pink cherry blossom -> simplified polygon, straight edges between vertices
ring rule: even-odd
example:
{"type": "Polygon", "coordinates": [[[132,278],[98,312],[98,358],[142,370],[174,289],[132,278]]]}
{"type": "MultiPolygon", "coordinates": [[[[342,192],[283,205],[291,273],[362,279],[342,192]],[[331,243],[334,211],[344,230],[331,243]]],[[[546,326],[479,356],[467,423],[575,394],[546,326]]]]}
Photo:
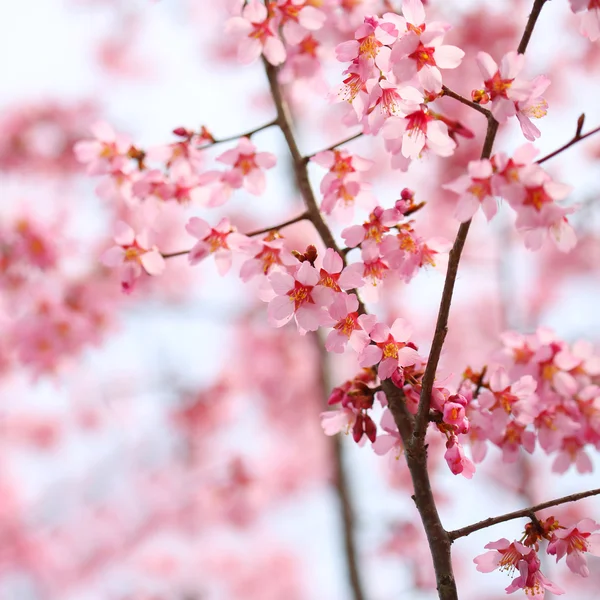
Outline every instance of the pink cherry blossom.
{"type": "Polygon", "coordinates": [[[136,280],[145,272],[150,275],[160,275],[165,267],[164,259],[156,246],[150,246],[147,240],[147,232],[142,232],[136,235],[134,230],[127,223],[119,221],[116,226],[115,245],[104,252],[100,260],[108,267],[120,267],[122,290],[127,293],[132,292],[136,280]]]}
{"type": "Polygon", "coordinates": [[[453,181],[442,186],[444,188],[452,191],[460,196],[455,215],[459,221],[465,222],[471,219],[480,206],[489,222],[497,213],[497,202],[492,191],[492,180],[493,170],[492,163],[487,159],[468,162],[468,175],[463,175],[453,181]]]}
{"type": "Polygon", "coordinates": [[[332,330],[328,335],[325,344],[327,350],[331,352],[340,353],[344,352],[348,343],[355,351],[360,352],[371,342],[369,336],[363,329],[362,323],[367,322],[374,317],[370,315],[359,316],[358,311],[358,297],[354,294],[338,294],[329,308],[329,314],[335,323],[332,330]]]}
{"type": "Polygon", "coordinates": [[[319,272],[308,262],[303,262],[297,270],[294,276],[277,270],[270,274],[269,279],[276,295],[269,304],[268,311],[270,321],[278,327],[287,324],[294,316],[300,332],[316,331],[327,316],[323,309],[331,300],[328,289],[318,285],[320,278],[319,272]]]}
{"type": "Polygon", "coordinates": [[[108,173],[115,169],[120,171],[128,161],[127,154],[131,146],[130,138],[117,133],[107,122],[97,122],[90,128],[96,139],[79,141],[75,144],[73,149],[78,160],[83,163],[87,163],[87,172],[91,175],[98,175],[108,173]]]}
{"type": "Polygon", "coordinates": [[[407,344],[413,328],[403,319],[397,318],[390,328],[381,323],[377,323],[367,332],[374,344],[367,346],[359,356],[359,364],[363,367],[368,367],[379,363],[378,372],[380,379],[388,379],[397,368],[413,365],[421,359],[416,349],[407,344]]]}
{"type": "Polygon", "coordinates": [[[586,518],[580,521],[575,525],[566,529],[562,528],[558,528],[553,531],[553,538],[549,544],[547,550],[548,554],[552,555],[556,555],[557,562],[566,555],[566,561],[567,565],[571,571],[583,577],[588,577],[590,573],[584,553],[589,553],[595,556],[600,556],[600,534],[594,532],[600,529],[600,525],[591,519],[586,518]]]}
{"type": "Polygon", "coordinates": [[[194,265],[213,253],[219,274],[224,276],[232,266],[232,252],[244,249],[249,243],[248,238],[236,231],[227,218],[221,219],[217,225],[213,228],[203,219],[196,217],[192,217],[185,227],[187,232],[199,240],[190,251],[188,257],[190,264],[194,265]]]}
{"type": "Polygon", "coordinates": [[[239,36],[241,39],[239,43],[237,55],[240,62],[246,64],[254,62],[262,53],[272,65],[278,65],[284,62],[286,58],[286,51],[283,43],[277,34],[277,25],[272,12],[268,10],[264,3],[259,0],[249,0],[245,5],[240,16],[231,17],[226,25],[226,32],[239,36]]]}
{"type": "Polygon", "coordinates": [[[504,55],[499,66],[487,52],[478,52],[477,57],[477,62],[484,79],[485,92],[489,95],[489,99],[492,103],[491,110],[494,117],[499,123],[504,123],[508,118],[517,115],[516,102],[525,102],[531,97],[535,87],[533,82],[519,79],[518,74],[524,68],[525,55],[512,51],[504,55]]]}

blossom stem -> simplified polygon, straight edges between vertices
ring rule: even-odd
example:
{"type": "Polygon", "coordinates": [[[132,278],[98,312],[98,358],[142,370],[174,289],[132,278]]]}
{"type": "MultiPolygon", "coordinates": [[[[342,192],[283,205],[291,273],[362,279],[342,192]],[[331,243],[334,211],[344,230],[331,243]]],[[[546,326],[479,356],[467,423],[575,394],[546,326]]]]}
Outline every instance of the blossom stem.
{"type": "Polygon", "coordinates": [[[578,128],[573,138],[568,142],[556,150],[545,156],[537,161],[536,160],[537,164],[541,164],[550,159],[561,153],[575,144],[599,132],[600,132],[600,126],[582,135],[578,128]]]}
{"type": "Polygon", "coordinates": [[[539,504],[523,509],[504,514],[496,517],[491,517],[471,525],[452,531],[448,532],[449,537],[453,541],[461,537],[467,536],[474,532],[505,522],[519,518],[527,517],[531,518],[531,514],[535,514],[537,512],[548,508],[575,501],[600,494],[600,488],[573,494],[539,504]]]}
{"type": "Polygon", "coordinates": [[[485,116],[488,120],[492,118],[492,114],[489,110],[484,108],[480,105],[476,103],[471,101],[464,97],[454,92],[445,86],[442,86],[443,95],[450,97],[475,110],[479,112],[485,116]]]}
{"type": "Polygon", "coordinates": [[[304,157],[304,161],[307,162],[313,157],[318,154],[322,152],[331,151],[335,149],[340,146],[350,142],[363,136],[363,132],[359,132],[328,147],[317,152],[311,154],[304,157]]]}

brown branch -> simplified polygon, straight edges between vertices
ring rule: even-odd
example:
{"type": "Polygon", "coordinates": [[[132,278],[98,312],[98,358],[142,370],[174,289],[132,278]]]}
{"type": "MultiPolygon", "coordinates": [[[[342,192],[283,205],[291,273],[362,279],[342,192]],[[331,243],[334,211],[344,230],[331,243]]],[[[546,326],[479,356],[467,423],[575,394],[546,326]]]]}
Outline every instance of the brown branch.
{"type": "Polygon", "coordinates": [[[448,96],[477,111],[484,115],[488,120],[492,118],[492,114],[490,110],[484,108],[480,105],[476,103],[471,101],[464,97],[454,92],[445,86],[442,87],[443,96],[448,96]]]}
{"type": "Polygon", "coordinates": [[[278,124],[278,120],[276,118],[275,120],[255,128],[247,132],[224,138],[215,139],[209,140],[209,143],[200,147],[199,149],[202,150],[210,147],[216,145],[229,142],[235,141],[241,138],[246,137],[250,138],[253,135],[261,131],[269,128],[274,126],[278,124]]]}
{"type": "Polygon", "coordinates": [[[464,537],[476,531],[501,523],[523,517],[530,517],[530,514],[555,506],[579,500],[600,494],[600,487],[589,491],[573,494],[539,504],[523,509],[504,514],[496,517],[492,517],[468,526],[447,533],[452,541],[464,537]]]}
{"type": "MultiPolygon", "coordinates": [[[[470,220],[460,225],[456,238],[450,253],[448,266],[433,341],[424,375],[413,437],[413,443],[417,446],[423,446],[425,433],[427,428],[432,389],[442,349],[447,332],[448,320],[458,268],[461,256],[471,223],[470,220]]],[[[524,53],[529,43],[534,28],[543,6],[547,0],[535,0],[518,48],[520,54],[524,53]]],[[[498,127],[498,122],[491,118],[489,118],[486,136],[481,154],[481,160],[490,158],[498,127]]]]}
{"type": "Polygon", "coordinates": [[[388,406],[393,415],[405,447],[405,456],[413,484],[414,492],[413,499],[421,518],[428,541],[436,577],[439,600],[459,600],[453,570],[451,556],[451,540],[442,524],[433,495],[427,464],[427,453],[425,447],[415,447],[410,443],[413,433],[412,416],[407,409],[403,393],[388,379],[381,382],[388,401],[388,406]]]}
{"type": "Polygon", "coordinates": [[[600,132],[600,126],[582,135],[579,126],[573,138],[568,142],[556,150],[545,156],[537,161],[536,160],[537,164],[541,164],[550,159],[561,153],[575,144],[599,132],[600,132]]]}
{"type": "Polygon", "coordinates": [[[523,34],[517,50],[518,54],[524,54],[529,44],[533,31],[543,7],[547,0],[535,0],[523,34]]]}
{"type": "MultiPolygon", "coordinates": [[[[320,211],[309,180],[306,160],[300,152],[292,127],[292,122],[288,105],[278,81],[278,70],[263,57],[263,61],[272,97],[276,107],[278,117],[277,122],[284,136],[291,155],[296,182],[307,209],[307,218],[311,221],[326,247],[332,249],[340,255],[346,265],[345,256],[341,252],[331,232],[320,211]]],[[[358,310],[361,315],[367,311],[356,290],[350,290],[356,294],[359,304],[358,310]]]]}
{"type": "MultiPolygon", "coordinates": [[[[331,439],[335,470],[334,477],[335,490],[339,501],[342,525],[344,546],[344,553],[349,582],[352,592],[352,600],[365,600],[366,596],[359,568],[358,552],[356,545],[356,525],[355,512],[347,472],[344,465],[344,456],[343,437],[335,434],[331,439]]],[[[329,365],[329,356],[325,348],[322,337],[317,332],[314,336],[319,355],[318,367],[324,405],[327,406],[327,392],[331,387],[329,365]]]]}
{"type": "Polygon", "coordinates": [[[277,111],[277,123],[281,129],[291,154],[298,187],[306,205],[308,217],[314,225],[326,246],[333,249],[339,253],[339,248],[329,228],[322,217],[315,197],[310,184],[305,162],[297,144],[292,128],[292,123],[288,107],[277,78],[277,69],[263,58],[265,68],[271,92],[277,111]]]}
{"type": "Polygon", "coordinates": [[[278,230],[301,221],[309,219],[309,216],[307,212],[303,213],[278,225],[257,230],[244,234],[249,237],[253,237],[264,234],[274,231],[278,230]]]}
{"type": "MultiPolygon", "coordinates": [[[[268,227],[243,234],[249,237],[253,237],[274,231],[275,231],[309,218],[308,214],[305,211],[304,213],[277,225],[268,227]]],[[[162,254],[163,258],[171,258],[187,254],[191,251],[191,249],[170,253],[162,254]]]]}
{"type": "Polygon", "coordinates": [[[340,146],[350,142],[363,136],[363,131],[356,134],[340,141],[332,145],[317,152],[311,154],[304,157],[304,161],[307,162],[313,157],[317,154],[322,152],[331,151],[335,149],[340,146]]]}

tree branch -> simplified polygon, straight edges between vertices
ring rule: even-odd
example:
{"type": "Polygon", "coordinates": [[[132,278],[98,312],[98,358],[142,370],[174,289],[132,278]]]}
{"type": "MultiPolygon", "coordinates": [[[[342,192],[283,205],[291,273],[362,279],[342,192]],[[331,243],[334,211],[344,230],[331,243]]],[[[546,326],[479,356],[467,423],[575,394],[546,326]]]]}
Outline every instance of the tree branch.
{"type": "Polygon", "coordinates": [[[476,103],[471,101],[464,97],[454,92],[445,86],[442,86],[443,95],[450,97],[475,110],[479,112],[485,116],[488,120],[493,118],[491,111],[482,107],[482,106],[476,103]]]}
{"type": "Polygon", "coordinates": [[[393,415],[405,447],[405,456],[413,484],[414,492],[413,499],[421,518],[428,541],[436,577],[437,589],[440,600],[458,600],[458,594],[454,577],[451,556],[451,541],[441,522],[433,494],[427,466],[427,453],[425,448],[411,446],[411,438],[413,434],[412,417],[407,408],[402,391],[395,386],[390,379],[382,381],[382,385],[388,401],[388,406],[393,415]]]}
{"type": "Polygon", "coordinates": [[[599,132],[600,132],[600,126],[582,135],[579,126],[573,138],[568,142],[556,150],[545,156],[537,161],[536,160],[537,164],[541,164],[550,159],[556,156],[572,146],[577,143],[599,132]]]}
{"type": "Polygon", "coordinates": [[[340,146],[359,138],[363,136],[363,131],[356,134],[340,141],[332,145],[317,152],[311,154],[304,157],[305,162],[307,162],[313,157],[317,154],[322,152],[331,151],[335,149],[340,146]]]}
{"type": "Polygon", "coordinates": [[[199,147],[201,150],[208,148],[212,146],[224,143],[235,141],[243,137],[247,137],[249,138],[253,135],[261,131],[269,128],[278,124],[278,120],[276,119],[272,121],[263,125],[257,127],[247,132],[224,138],[220,138],[218,139],[212,138],[207,145],[199,147]]]}
{"type": "Polygon", "coordinates": [[[264,57],[263,61],[271,92],[277,111],[277,123],[281,129],[291,154],[297,183],[299,189],[307,208],[308,217],[315,227],[327,247],[332,249],[339,253],[339,248],[329,228],[322,217],[315,197],[310,184],[305,161],[299,150],[292,128],[291,119],[288,106],[283,94],[277,78],[277,68],[270,64],[264,57]]]}
{"type": "Polygon", "coordinates": [[[476,531],[501,523],[523,517],[530,517],[531,513],[535,513],[548,508],[575,501],[600,494],[600,487],[589,491],[573,494],[539,504],[523,509],[504,514],[496,517],[492,517],[468,526],[447,533],[452,541],[464,537],[476,531]]]}
{"type": "MultiPolygon", "coordinates": [[[[287,102],[284,97],[277,76],[278,70],[263,57],[263,61],[273,100],[275,104],[278,116],[277,123],[281,129],[291,154],[297,185],[307,209],[307,218],[311,221],[326,247],[332,249],[340,255],[346,265],[345,255],[342,253],[320,211],[309,180],[306,160],[300,152],[293,132],[291,119],[287,102]]],[[[349,290],[355,293],[359,304],[358,309],[359,314],[366,314],[366,309],[356,290],[349,290]]]]}

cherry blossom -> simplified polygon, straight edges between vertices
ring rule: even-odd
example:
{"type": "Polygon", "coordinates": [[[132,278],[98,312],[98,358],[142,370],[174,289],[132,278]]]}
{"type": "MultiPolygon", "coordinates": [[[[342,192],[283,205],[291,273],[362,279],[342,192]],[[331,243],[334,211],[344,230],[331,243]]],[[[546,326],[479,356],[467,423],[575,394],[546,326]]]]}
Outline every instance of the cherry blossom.
{"type": "Polygon", "coordinates": [[[583,519],[573,526],[565,529],[559,527],[553,531],[553,537],[548,546],[547,552],[551,555],[556,555],[557,562],[566,555],[566,561],[567,565],[571,571],[583,577],[589,577],[589,570],[584,553],[587,552],[595,556],[600,556],[600,534],[592,532],[599,530],[600,525],[590,519],[583,519]]]}
{"type": "Polygon", "coordinates": [[[232,253],[246,248],[249,243],[247,237],[236,232],[227,218],[221,219],[217,225],[213,228],[203,219],[196,217],[192,217],[185,227],[187,232],[198,240],[196,244],[190,251],[188,257],[191,265],[195,265],[211,254],[215,254],[215,262],[220,275],[225,275],[231,267],[233,258],[232,253]]]}
{"type": "Polygon", "coordinates": [[[237,55],[240,62],[244,64],[248,64],[256,60],[262,53],[271,64],[278,65],[284,62],[286,58],[285,46],[277,34],[277,27],[272,10],[267,8],[260,0],[250,0],[244,5],[241,15],[232,17],[227,23],[226,32],[241,37],[238,47],[237,55]]]}
{"type": "Polygon", "coordinates": [[[268,309],[269,318],[273,324],[279,327],[288,323],[294,316],[300,332],[316,331],[326,318],[326,314],[323,309],[330,303],[331,297],[327,288],[318,284],[320,280],[320,273],[308,262],[303,262],[298,268],[294,275],[280,271],[275,271],[268,277],[276,296],[270,301],[268,309]]]}
{"type": "Polygon", "coordinates": [[[135,231],[126,223],[119,221],[116,227],[116,234],[114,238],[116,245],[106,250],[102,257],[102,262],[109,267],[120,267],[121,281],[122,290],[127,293],[132,292],[136,280],[145,272],[150,275],[158,275],[162,273],[165,267],[165,262],[157,247],[149,245],[146,232],[141,232],[136,235],[135,231]]]}
{"type": "Polygon", "coordinates": [[[412,332],[410,325],[404,320],[400,318],[395,320],[390,328],[381,323],[377,323],[367,332],[374,344],[368,346],[360,353],[359,364],[363,367],[368,367],[379,363],[378,372],[380,379],[386,379],[391,377],[392,373],[399,368],[413,365],[421,359],[416,349],[408,341],[412,332]]]}

